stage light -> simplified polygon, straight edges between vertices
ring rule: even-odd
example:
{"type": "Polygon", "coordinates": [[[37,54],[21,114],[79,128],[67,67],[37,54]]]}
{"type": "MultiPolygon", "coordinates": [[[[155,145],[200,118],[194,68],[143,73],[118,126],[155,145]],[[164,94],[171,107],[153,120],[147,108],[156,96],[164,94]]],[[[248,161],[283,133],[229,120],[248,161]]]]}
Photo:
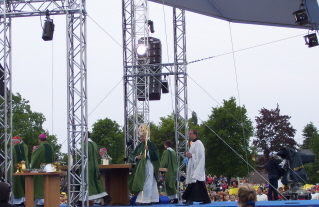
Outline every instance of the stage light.
{"type": "Polygon", "coordinates": [[[146,55],[147,51],[147,46],[144,44],[138,44],[137,47],[137,51],[138,57],[144,57],[146,55]]]}
{"type": "Polygon", "coordinates": [[[54,26],[53,21],[54,20],[50,19],[49,11],[47,9],[46,14],[46,18],[43,29],[42,39],[45,41],[49,41],[53,39],[54,28],[55,24],[54,26]]]}
{"type": "Polygon", "coordinates": [[[164,80],[162,80],[162,89],[161,87],[162,90],[163,95],[165,93],[169,93],[168,81],[166,79],[166,74],[164,77],[164,80]]]}
{"type": "Polygon", "coordinates": [[[317,46],[318,44],[318,40],[316,34],[317,33],[311,33],[313,34],[309,34],[305,36],[304,37],[306,43],[304,44],[308,45],[309,49],[311,47],[317,46]]]}
{"type": "Polygon", "coordinates": [[[153,33],[155,32],[154,28],[154,24],[152,20],[148,20],[148,24],[150,28],[150,32],[153,33]]]}
{"type": "Polygon", "coordinates": [[[300,26],[301,26],[305,25],[309,23],[308,18],[308,17],[307,13],[305,9],[300,9],[302,10],[299,10],[293,13],[294,17],[295,15],[295,21],[296,19],[295,23],[300,26]]]}

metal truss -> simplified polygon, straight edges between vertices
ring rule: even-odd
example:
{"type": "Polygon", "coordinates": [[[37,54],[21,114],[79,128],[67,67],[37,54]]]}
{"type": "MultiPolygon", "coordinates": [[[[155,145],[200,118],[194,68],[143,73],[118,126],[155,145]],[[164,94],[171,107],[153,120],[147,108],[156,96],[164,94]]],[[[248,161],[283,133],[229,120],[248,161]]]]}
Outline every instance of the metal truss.
{"type": "Polygon", "coordinates": [[[12,129],[11,114],[7,113],[11,111],[12,105],[11,98],[11,48],[11,19],[18,17],[28,17],[45,15],[48,9],[50,15],[66,15],[67,29],[67,68],[68,90],[68,153],[69,157],[68,168],[68,206],[76,206],[76,202],[80,197],[86,202],[82,204],[88,206],[88,180],[87,145],[84,145],[88,137],[87,108],[87,82],[86,25],[86,17],[85,0],[2,0],[0,3],[0,15],[1,37],[0,41],[2,45],[0,57],[1,62],[5,69],[5,75],[6,85],[9,86],[6,90],[6,94],[1,100],[1,112],[4,113],[4,120],[1,120],[1,125],[4,129],[1,133],[1,141],[5,146],[1,145],[1,156],[5,155],[7,157],[5,161],[5,172],[7,173],[11,165],[11,147],[6,151],[6,144],[10,142],[12,134],[11,127],[12,129]],[[81,171],[79,174],[77,169],[81,164],[81,171]]]}
{"type": "MultiPolygon", "coordinates": [[[[11,66],[11,18],[4,13],[1,17],[0,22],[0,42],[1,46],[0,51],[0,106],[0,163],[0,177],[4,179],[6,183],[12,184],[12,176],[9,176],[13,173],[12,160],[12,144],[11,140],[12,132],[12,99],[11,66]]],[[[6,5],[1,5],[1,9],[6,9],[6,5]]]]}
{"type": "Polygon", "coordinates": [[[131,157],[131,153],[137,145],[139,141],[138,138],[138,126],[143,123],[149,125],[149,79],[149,67],[147,67],[148,61],[148,57],[142,58],[138,58],[136,51],[137,45],[138,43],[148,45],[149,32],[148,27],[148,4],[147,0],[122,0],[123,46],[123,73],[124,95],[124,120],[125,148],[125,152],[126,162],[135,162],[134,158],[131,157]],[[139,99],[143,99],[143,101],[139,101],[139,99]]]}
{"type": "MultiPolygon", "coordinates": [[[[182,170],[185,166],[185,164],[180,162],[185,156],[186,151],[188,151],[188,122],[187,83],[187,72],[186,49],[186,38],[185,15],[185,10],[173,7],[173,11],[174,37],[174,49],[175,79],[175,130],[176,150],[178,157],[178,165],[179,167],[177,176],[179,179],[182,174],[182,170]]],[[[179,202],[181,202],[181,195],[184,189],[181,189],[180,182],[178,182],[177,186],[179,197],[179,202]]]]}
{"type": "Polygon", "coordinates": [[[81,206],[88,206],[88,157],[88,145],[86,144],[88,137],[88,129],[87,90],[87,50],[86,46],[87,42],[86,36],[86,18],[85,1],[69,1],[68,6],[72,9],[78,8],[80,12],[74,13],[67,13],[67,27],[68,33],[67,38],[68,38],[67,42],[68,84],[68,152],[69,156],[68,167],[69,174],[68,179],[68,203],[69,206],[76,206],[76,201],[80,198],[84,201],[81,206]],[[81,173],[77,173],[78,167],[81,164],[81,173]]]}
{"type": "MultiPolygon", "coordinates": [[[[139,90],[139,84],[143,84],[147,85],[148,81],[140,82],[143,76],[145,78],[155,75],[146,69],[154,66],[158,66],[167,69],[168,73],[161,73],[161,75],[174,75],[175,83],[175,137],[177,145],[176,150],[179,158],[179,165],[178,178],[181,173],[181,169],[186,166],[180,160],[185,157],[185,153],[188,149],[188,117],[187,94],[186,41],[185,18],[185,11],[177,8],[173,8],[174,28],[174,63],[160,64],[146,64],[140,65],[135,52],[139,38],[143,33],[147,35],[147,20],[137,8],[141,9],[142,7],[148,5],[146,0],[141,1],[123,0],[122,8],[123,10],[123,65],[124,99],[124,128],[126,145],[125,150],[127,162],[134,162],[134,158],[130,157],[130,153],[136,146],[138,142],[137,129],[138,124],[142,122],[146,122],[149,112],[148,101],[140,103],[138,100],[138,95],[141,94],[139,90]]],[[[178,181],[179,196],[183,192],[178,181]]]]}

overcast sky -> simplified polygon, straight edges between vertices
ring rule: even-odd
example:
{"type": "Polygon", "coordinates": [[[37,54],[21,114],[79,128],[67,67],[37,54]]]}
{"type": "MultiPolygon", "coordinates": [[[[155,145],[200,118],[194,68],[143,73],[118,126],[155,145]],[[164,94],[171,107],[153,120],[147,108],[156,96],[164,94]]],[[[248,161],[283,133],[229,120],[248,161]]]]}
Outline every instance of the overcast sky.
{"type": "MultiPolygon", "coordinates": [[[[303,127],[311,121],[318,127],[319,121],[318,115],[319,109],[318,82],[319,72],[318,67],[319,47],[307,48],[302,35],[308,34],[307,30],[248,25],[228,22],[186,11],[186,26],[187,58],[188,62],[213,56],[217,57],[188,65],[188,91],[189,115],[194,110],[201,121],[206,121],[213,107],[220,106],[224,100],[234,96],[240,105],[245,105],[250,119],[254,121],[261,108],[274,109],[278,103],[282,114],[291,116],[290,122],[297,131],[295,139],[301,144],[303,127]],[[252,48],[231,54],[232,50],[236,51],[246,48],[252,48]]],[[[65,16],[53,16],[55,25],[54,41],[46,42],[41,39],[42,34],[41,21],[40,17],[20,18],[13,19],[12,30],[13,40],[12,44],[13,64],[12,73],[13,93],[19,92],[25,99],[29,100],[32,110],[43,113],[47,119],[43,126],[51,133],[57,135],[59,143],[63,143],[62,152],[67,151],[67,91],[66,41],[65,16]]],[[[122,1],[116,0],[96,0],[87,2],[87,16],[88,88],[89,129],[99,119],[110,118],[123,126],[124,120],[122,46],[122,1]]],[[[154,20],[155,32],[152,36],[161,39],[163,51],[163,63],[173,63],[173,41],[172,8],[149,2],[149,19],[154,20]]],[[[161,117],[171,114],[174,108],[174,98],[172,94],[165,94],[160,101],[150,102],[150,120],[157,123],[161,117]]],[[[170,77],[171,83],[174,77],[170,77]]]]}

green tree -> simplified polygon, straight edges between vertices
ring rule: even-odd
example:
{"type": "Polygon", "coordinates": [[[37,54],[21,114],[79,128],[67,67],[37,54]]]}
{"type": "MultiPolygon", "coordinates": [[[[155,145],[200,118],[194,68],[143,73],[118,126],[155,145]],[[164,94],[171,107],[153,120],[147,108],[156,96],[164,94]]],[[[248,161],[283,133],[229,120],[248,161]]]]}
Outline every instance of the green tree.
{"type": "Polygon", "coordinates": [[[196,112],[192,111],[191,118],[189,120],[188,125],[189,123],[189,128],[192,128],[198,126],[198,120],[196,112]]]}
{"type": "Polygon", "coordinates": [[[257,148],[258,152],[264,152],[264,159],[260,159],[264,163],[260,163],[257,165],[262,167],[258,170],[266,170],[266,164],[269,159],[269,153],[272,151],[278,151],[284,147],[288,147],[294,149],[298,148],[297,142],[293,139],[296,131],[291,125],[289,121],[291,117],[286,115],[281,115],[280,112],[279,106],[277,103],[277,108],[270,110],[263,108],[259,111],[261,115],[255,119],[257,124],[256,129],[255,137],[257,138],[253,140],[253,146],[257,148]]]}
{"type": "Polygon", "coordinates": [[[305,126],[302,132],[303,132],[303,144],[301,146],[302,149],[310,149],[312,144],[313,144],[312,142],[314,141],[313,136],[316,134],[318,134],[318,130],[317,129],[311,121],[310,123],[305,126]]]}
{"type": "Polygon", "coordinates": [[[47,141],[51,144],[53,148],[57,158],[60,154],[61,145],[57,143],[57,139],[55,135],[49,135],[48,131],[44,130],[42,126],[45,120],[46,120],[43,114],[38,112],[33,112],[30,105],[28,100],[24,99],[18,92],[16,95],[12,94],[12,109],[13,115],[12,120],[13,130],[13,136],[18,135],[22,138],[25,144],[27,144],[29,151],[29,160],[31,157],[32,147],[39,144],[38,139],[39,134],[44,133],[48,136],[47,141]]]}
{"type": "Polygon", "coordinates": [[[254,163],[249,148],[249,140],[253,133],[253,128],[251,120],[247,117],[247,111],[245,107],[237,106],[235,97],[232,97],[228,100],[224,100],[221,107],[212,108],[212,113],[207,121],[202,124],[203,134],[199,134],[199,138],[204,137],[204,144],[206,148],[206,171],[221,175],[227,176],[229,178],[235,176],[243,177],[248,175],[247,166],[247,162],[254,167],[254,163]]]}
{"type": "Polygon", "coordinates": [[[309,149],[314,153],[315,157],[315,159],[313,163],[309,163],[305,165],[305,169],[309,179],[308,183],[312,183],[314,184],[318,182],[319,180],[319,176],[318,172],[319,166],[319,134],[317,129],[311,121],[310,123],[305,126],[303,130],[303,145],[301,145],[302,150],[303,149],[309,149]]]}
{"type": "Polygon", "coordinates": [[[117,122],[111,120],[111,119],[106,118],[104,119],[100,119],[96,122],[93,125],[91,136],[92,140],[97,143],[100,148],[107,148],[109,154],[112,158],[112,162],[113,164],[117,164],[124,163],[124,149],[125,145],[123,144],[124,142],[124,135],[122,130],[117,122]]]}
{"type": "Polygon", "coordinates": [[[161,155],[164,150],[164,149],[163,145],[166,140],[171,140],[173,148],[175,149],[175,124],[174,117],[173,115],[169,115],[166,117],[161,117],[158,125],[156,125],[153,123],[150,124],[151,136],[151,141],[155,143],[157,145],[160,155],[161,155]]]}

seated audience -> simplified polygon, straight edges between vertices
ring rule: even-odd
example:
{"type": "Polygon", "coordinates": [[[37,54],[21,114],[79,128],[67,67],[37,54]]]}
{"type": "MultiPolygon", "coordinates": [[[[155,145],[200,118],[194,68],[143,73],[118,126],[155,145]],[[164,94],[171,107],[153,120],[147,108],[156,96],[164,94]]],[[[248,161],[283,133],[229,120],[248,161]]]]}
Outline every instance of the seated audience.
{"type": "Polygon", "coordinates": [[[264,195],[263,188],[262,187],[258,187],[257,192],[257,201],[268,201],[268,197],[265,193],[264,195]]]}

